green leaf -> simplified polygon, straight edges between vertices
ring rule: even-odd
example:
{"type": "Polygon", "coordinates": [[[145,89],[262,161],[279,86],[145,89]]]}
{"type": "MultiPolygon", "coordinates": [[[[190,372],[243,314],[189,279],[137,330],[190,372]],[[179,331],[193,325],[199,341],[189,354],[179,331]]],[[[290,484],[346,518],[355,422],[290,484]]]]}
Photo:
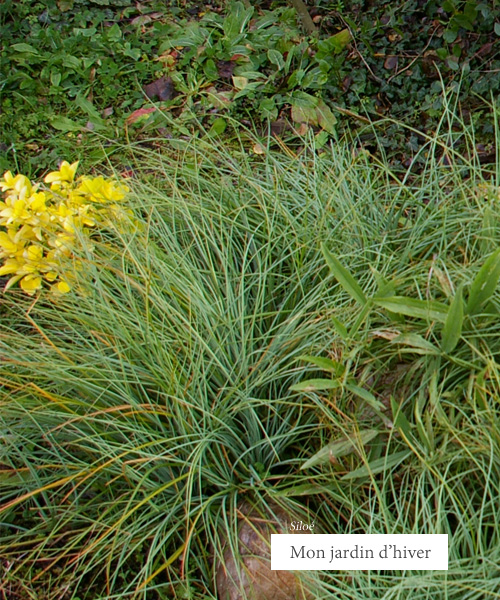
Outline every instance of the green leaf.
{"type": "Polygon", "coordinates": [[[205,76],[210,80],[216,80],[218,77],[218,70],[216,64],[214,60],[210,58],[204,63],[203,68],[205,76]]]}
{"type": "Polygon", "coordinates": [[[475,0],[474,0],[466,2],[466,3],[463,11],[465,16],[469,21],[472,25],[474,23],[477,17],[478,10],[477,8],[477,4],[475,0]]]}
{"type": "Polygon", "coordinates": [[[370,463],[359,468],[343,476],[340,480],[348,480],[360,478],[365,478],[391,469],[397,466],[413,453],[411,450],[403,450],[375,460],[370,463]]]}
{"type": "Polygon", "coordinates": [[[107,29],[106,35],[107,39],[111,42],[116,42],[120,40],[122,36],[122,32],[118,24],[114,23],[109,29],[107,29]]]}
{"type": "Polygon", "coordinates": [[[500,23],[498,22],[496,22],[494,26],[494,31],[497,36],[500,36],[500,23]]]}
{"type": "Polygon", "coordinates": [[[458,14],[454,15],[453,20],[461,27],[468,30],[469,31],[474,31],[474,26],[473,24],[465,14],[458,14]]]}
{"type": "Polygon", "coordinates": [[[330,137],[327,131],[322,130],[315,135],[314,142],[314,146],[315,150],[319,150],[324,147],[330,138],[330,137]]]}
{"type": "Polygon", "coordinates": [[[339,32],[333,36],[328,40],[335,53],[339,53],[350,43],[351,39],[351,35],[348,29],[344,29],[339,32]]]}
{"type": "Polygon", "coordinates": [[[208,136],[221,135],[226,129],[227,125],[227,121],[221,117],[217,117],[214,121],[209,131],[208,132],[208,136]]]}
{"type": "Polygon", "coordinates": [[[52,86],[56,87],[60,84],[62,77],[61,73],[57,71],[51,71],[50,76],[50,81],[52,86]]]}
{"type": "Polygon", "coordinates": [[[99,121],[103,121],[100,116],[99,112],[95,107],[92,102],[87,99],[82,95],[78,94],[75,98],[74,102],[76,106],[77,106],[89,116],[99,121]]]}
{"type": "Polygon", "coordinates": [[[393,425],[403,436],[407,441],[413,440],[413,436],[411,432],[411,426],[408,420],[402,411],[401,405],[397,403],[392,395],[390,399],[391,404],[391,408],[393,416],[393,425]]]}
{"type": "Polygon", "coordinates": [[[367,299],[360,286],[349,272],[348,270],[344,268],[338,259],[328,251],[324,243],[320,246],[332,273],[336,278],[342,287],[363,307],[367,302],[367,299]]]}
{"type": "Polygon", "coordinates": [[[62,116],[56,116],[50,120],[51,126],[61,131],[66,132],[82,131],[82,126],[74,121],[66,117],[62,116]]]}
{"type": "Polygon", "coordinates": [[[267,98],[263,98],[261,101],[258,109],[262,116],[262,117],[272,119],[276,119],[278,115],[278,107],[276,106],[275,97],[269,97],[267,98]]]}
{"type": "Polygon", "coordinates": [[[336,117],[328,106],[321,100],[316,108],[317,121],[320,127],[329,133],[333,134],[335,131],[335,125],[337,121],[336,117]]]}
{"type": "Polygon", "coordinates": [[[364,445],[368,443],[378,435],[379,431],[370,429],[361,431],[351,436],[345,436],[331,442],[321,449],[301,466],[300,469],[310,468],[320,464],[328,463],[331,457],[338,458],[349,454],[358,449],[360,445],[364,445]]]}
{"type": "Polygon", "coordinates": [[[372,393],[365,389],[355,384],[349,384],[351,383],[345,385],[345,388],[349,391],[362,399],[373,408],[379,410],[384,410],[385,408],[382,402],[376,399],[372,393]]]}
{"type": "Polygon", "coordinates": [[[313,107],[300,106],[296,104],[292,104],[291,111],[291,119],[296,123],[318,124],[316,109],[313,107]]]}
{"type": "Polygon", "coordinates": [[[439,354],[439,349],[433,344],[421,336],[417,334],[411,333],[405,333],[407,334],[402,334],[393,339],[390,343],[397,344],[403,344],[422,351],[422,353],[429,354],[439,354]]]}
{"type": "Polygon", "coordinates": [[[349,340],[349,335],[347,329],[344,324],[339,321],[338,319],[332,316],[331,318],[334,327],[339,336],[345,341],[349,340]]]}
{"type": "Polygon", "coordinates": [[[252,6],[246,8],[242,1],[232,2],[229,8],[228,13],[223,22],[224,35],[230,40],[234,39],[238,34],[242,33],[253,15],[254,9],[252,6]]]}
{"type": "Polygon", "coordinates": [[[81,68],[81,60],[76,57],[72,55],[66,55],[63,59],[62,63],[65,67],[77,70],[81,68]]]}
{"type": "Polygon", "coordinates": [[[500,275],[500,247],[488,257],[476,276],[471,286],[467,306],[466,313],[470,315],[474,314],[480,309],[482,305],[490,299],[496,289],[500,275]]]}
{"type": "Polygon", "coordinates": [[[29,44],[25,43],[17,43],[10,46],[15,51],[20,53],[24,53],[39,54],[38,50],[36,48],[29,44]]]}
{"type": "Polygon", "coordinates": [[[456,39],[458,35],[458,30],[454,28],[448,28],[444,31],[443,36],[443,38],[446,42],[450,44],[454,42],[456,39]]]}
{"type": "Polygon", "coordinates": [[[464,315],[464,311],[462,295],[462,285],[460,285],[456,292],[456,293],[450,306],[441,337],[441,350],[447,354],[451,353],[455,348],[461,336],[464,315]]]}
{"type": "Polygon", "coordinates": [[[279,491],[273,492],[273,497],[287,497],[304,496],[308,496],[323,493],[325,492],[325,488],[321,486],[314,485],[310,483],[301,484],[284,489],[279,491]]]}
{"type": "Polygon", "coordinates": [[[429,320],[435,320],[441,322],[445,322],[448,312],[448,306],[442,303],[435,301],[428,301],[399,296],[394,296],[387,298],[374,298],[373,302],[379,306],[397,314],[429,320]]]}
{"type": "Polygon", "coordinates": [[[303,391],[308,392],[328,390],[340,388],[341,384],[338,380],[322,378],[317,379],[311,379],[291,386],[289,390],[296,391],[303,391]]]}
{"type": "Polygon", "coordinates": [[[96,35],[97,31],[96,27],[84,28],[73,27],[73,32],[75,36],[79,36],[80,35],[84,37],[92,37],[96,35]]]}
{"type": "Polygon", "coordinates": [[[301,355],[297,359],[311,363],[319,367],[323,370],[331,372],[337,376],[341,376],[345,369],[344,365],[332,359],[324,357],[319,357],[308,355],[301,355]]]}
{"type": "Polygon", "coordinates": [[[290,97],[290,103],[298,107],[307,108],[316,108],[320,102],[319,99],[312,95],[302,91],[295,91],[290,97]]]}
{"type": "Polygon", "coordinates": [[[285,65],[285,63],[282,53],[274,49],[269,49],[267,53],[268,58],[271,63],[277,66],[279,70],[283,69],[285,65]]]}

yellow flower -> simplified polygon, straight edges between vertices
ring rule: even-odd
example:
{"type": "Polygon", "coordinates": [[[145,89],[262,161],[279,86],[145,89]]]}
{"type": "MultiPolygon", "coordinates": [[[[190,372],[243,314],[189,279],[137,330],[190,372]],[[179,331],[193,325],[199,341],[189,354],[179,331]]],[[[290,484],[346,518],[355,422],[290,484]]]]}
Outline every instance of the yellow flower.
{"type": "Polygon", "coordinates": [[[44,179],[44,183],[51,183],[72,182],[74,179],[76,171],[78,167],[79,161],[70,164],[66,161],[63,161],[60,166],[59,171],[54,171],[49,173],[44,179]]]}
{"type": "Polygon", "coordinates": [[[29,197],[28,200],[29,208],[33,211],[39,211],[43,212],[47,210],[46,203],[47,198],[45,192],[37,192],[29,197]]]}
{"type": "Polygon", "coordinates": [[[71,290],[70,286],[64,281],[62,280],[56,284],[57,290],[60,293],[65,294],[63,293],[67,293],[71,290]]]}
{"type": "Polygon", "coordinates": [[[32,186],[30,181],[25,175],[18,174],[14,177],[10,171],[7,171],[3,176],[3,180],[0,180],[0,185],[1,191],[5,191],[10,190],[17,193],[18,197],[23,199],[31,194],[32,190],[32,186]]]}
{"type": "Polygon", "coordinates": [[[15,258],[8,258],[0,269],[0,276],[2,276],[10,274],[17,273],[20,268],[22,267],[22,263],[15,258]]]}
{"type": "Polygon", "coordinates": [[[4,232],[0,232],[0,252],[3,254],[12,255],[19,251],[19,246],[17,242],[13,238],[11,231],[7,232],[9,233],[4,232]]]}
{"type": "Polygon", "coordinates": [[[26,292],[31,295],[35,293],[39,289],[42,287],[42,277],[38,274],[33,273],[27,275],[20,280],[20,287],[26,292]]]}
{"type": "Polygon", "coordinates": [[[7,198],[7,201],[4,205],[7,207],[0,211],[0,217],[4,217],[1,222],[2,225],[8,225],[16,220],[24,219],[28,219],[30,217],[30,213],[26,209],[26,201],[22,199],[17,199],[13,201],[9,198],[7,198]]]}
{"type": "Polygon", "coordinates": [[[4,173],[3,178],[4,179],[0,180],[0,185],[1,191],[5,191],[14,187],[14,178],[11,172],[12,171],[8,171],[4,173]]]}
{"type": "Polygon", "coordinates": [[[84,178],[81,183],[77,191],[90,195],[92,201],[97,202],[104,203],[112,201],[121,201],[129,190],[129,188],[122,184],[117,184],[111,180],[105,179],[101,176],[97,177],[91,178],[84,178]]]}
{"type": "Polygon", "coordinates": [[[43,257],[43,250],[41,246],[31,245],[24,251],[23,255],[28,261],[35,262],[40,262],[43,257]]]}

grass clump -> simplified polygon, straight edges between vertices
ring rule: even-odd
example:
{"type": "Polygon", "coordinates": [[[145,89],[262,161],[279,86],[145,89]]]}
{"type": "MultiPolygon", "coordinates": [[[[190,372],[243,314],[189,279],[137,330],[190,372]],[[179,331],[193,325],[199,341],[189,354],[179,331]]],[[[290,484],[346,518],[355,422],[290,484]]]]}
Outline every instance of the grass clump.
{"type": "Polygon", "coordinates": [[[131,205],[146,225],[133,233],[113,232],[114,244],[95,243],[92,253],[81,251],[80,290],[50,302],[42,295],[28,300],[14,291],[4,297],[0,375],[4,393],[0,413],[4,435],[0,449],[2,512],[0,552],[9,562],[10,584],[32,591],[47,586],[47,598],[214,598],[214,570],[228,535],[234,538],[239,504],[243,501],[262,507],[280,506],[291,513],[316,515],[320,530],[331,533],[450,533],[450,570],[446,573],[318,572],[308,584],[316,598],[397,598],[409,593],[417,598],[482,598],[495,595],[500,575],[488,566],[498,564],[498,490],[500,486],[496,286],[470,310],[483,265],[497,263],[498,227],[496,186],[484,195],[484,175],[477,165],[455,156],[457,166],[445,166],[434,159],[440,138],[428,141],[428,166],[418,178],[397,174],[365,152],[355,153],[339,144],[318,155],[311,141],[300,155],[230,153],[210,143],[174,140],[178,151],[168,158],[143,150],[129,152],[137,179],[131,182],[131,205]],[[460,335],[424,307],[460,316],[459,289],[468,302],[460,335]],[[351,447],[333,457],[329,445],[351,440],[351,447]],[[394,296],[407,298],[413,315],[394,306],[394,296]],[[325,256],[337,267],[332,278],[325,256]]]}

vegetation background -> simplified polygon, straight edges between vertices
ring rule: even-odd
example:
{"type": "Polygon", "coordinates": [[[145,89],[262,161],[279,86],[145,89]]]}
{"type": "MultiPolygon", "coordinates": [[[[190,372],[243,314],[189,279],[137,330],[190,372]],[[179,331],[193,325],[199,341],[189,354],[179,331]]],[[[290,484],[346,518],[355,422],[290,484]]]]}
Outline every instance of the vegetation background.
{"type": "Polygon", "coordinates": [[[496,2],[308,2],[308,11],[315,29],[304,25],[292,3],[69,0],[5,1],[0,5],[1,168],[39,182],[63,160],[80,161],[78,173],[125,179],[130,190],[125,206],[142,226],[130,231],[111,221],[99,229],[79,228],[65,269],[72,271],[73,291],[55,297],[46,289],[29,296],[16,287],[4,292],[0,306],[0,592],[6,599],[189,599],[225,598],[215,573],[230,551],[237,555],[242,502],[269,518],[279,510],[306,520],[313,514],[320,531],[351,533],[449,533],[449,571],[316,572],[302,582],[314,598],[371,599],[482,599],[499,597],[500,392],[499,333],[500,226],[499,89],[500,8],[496,2]]]}

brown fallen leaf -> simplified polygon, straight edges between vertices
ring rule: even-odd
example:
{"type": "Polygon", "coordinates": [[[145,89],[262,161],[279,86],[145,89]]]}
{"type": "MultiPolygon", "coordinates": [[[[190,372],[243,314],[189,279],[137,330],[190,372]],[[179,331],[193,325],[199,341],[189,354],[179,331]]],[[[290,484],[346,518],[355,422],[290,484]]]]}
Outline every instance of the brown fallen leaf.
{"type": "Polygon", "coordinates": [[[140,120],[156,110],[156,107],[149,107],[147,108],[143,108],[135,110],[132,114],[127,117],[126,122],[129,125],[134,123],[140,120]]]}
{"type": "Polygon", "coordinates": [[[174,92],[174,87],[173,83],[172,78],[163,76],[151,83],[144,86],[143,89],[148,98],[152,99],[157,98],[162,101],[166,101],[172,99],[174,92]]]}
{"type": "Polygon", "coordinates": [[[388,70],[393,70],[397,69],[398,63],[398,56],[388,56],[385,61],[384,64],[384,68],[388,70]]]}
{"type": "Polygon", "coordinates": [[[233,75],[234,69],[236,65],[234,61],[231,60],[227,61],[221,60],[217,62],[218,74],[220,78],[225,79],[230,79],[233,75]]]}

